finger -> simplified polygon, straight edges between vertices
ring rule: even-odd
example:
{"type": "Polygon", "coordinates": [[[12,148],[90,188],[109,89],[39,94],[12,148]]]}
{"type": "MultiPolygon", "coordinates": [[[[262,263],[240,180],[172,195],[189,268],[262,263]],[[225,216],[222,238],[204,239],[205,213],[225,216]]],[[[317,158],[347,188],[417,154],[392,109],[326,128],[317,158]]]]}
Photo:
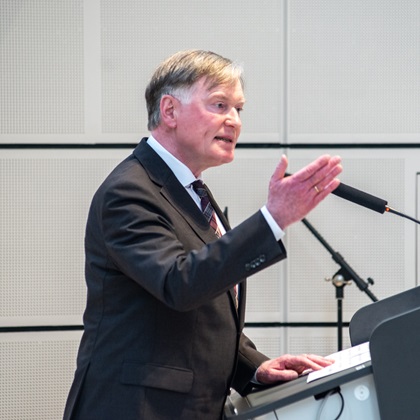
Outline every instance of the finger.
{"type": "Polygon", "coordinates": [[[273,180],[278,180],[284,178],[288,164],[288,160],[286,156],[286,155],[283,154],[272,176],[273,180]]]}
{"type": "Polygon", "coordinates": [[[330,155],[322,155],[314,161],[305,167],[301,169],[294,174],[294,176],[298,181],[303,182],[312,178],[318,171],[327,166],[331,159],[330,155]]]}
{"type": "Polygon", "coordinates": [[[271,370],[267,371],[264,377],[264,383],[268,384],[269,383],[274,383],[280,381],[289,381],[298,378],[299,374],[297,371],[290,369],[279,370],[273,369],[269,369],[271,370]]]}
{"type": "Polygon", "coordinates": [[[294,179],[301,183],[301,185],[313,199],[313,203],[316,205],[326,197],[333,190],[338,187],[338,181],[334,181],[335,177],[342,172],[342,168],[340,164],[342,157],[336,156],[323,155],[294,175],[294,179]]]}
{"type": "Polygon", "coordinates": [[[306,362],[308,366],[309,367],[313,370],[318,370],[328,366],[334,363],[334,361],[333,360],[324,358],[320,356],[312,355],[304,355],[305,359],[306,357],[306,362]]]}
{"type": "Polygon", "coordinates": [[[307,354],[306,357],[315,362],[319,364],[325,365],[327,366],[332,364],[335,363],[335,360],[330,358],[327,358],[320,356],[312,354],[307,354]]]}
{"type": "Polygon", "coordinates": [[[275,381],[289,381],[295,379],[299,377],[299,373],[297,371],[293,370],[283,370],[281,371],[275,371],[273,375],[274,382],[275,381]]]}
{"type": "Polygon", "coordinates": [[[302,355],[298,356],[293,356],[288,360],[287,367],[288,369],[292,369],[297,371],[300,373],[307,369],[318,370],[326,366],[322,361],[320,357],[311,355],[302,355]]]}
{"type": "MultiPolygon", "coordinates": [[[[328,173],[324,174],[324,178],[316,177],[316,179],[314,175],[312,182],[316,183],[311,187],[312,191],[319,197],[316,197],[318,202],[322,200],[330,193],[339,186],[340,182],[336,177],[341,173],[343,169],[341,165],[338,163],[330,169],[328,173]]],[[[339,163],[339,160],[335,161],[339,163]]]]}
{"type": "Polygon", "coordinates": [[[319,187],[315,188],[316,187],[313,188],[315,195],[314,199],[317,203],[321,201],[339,186],[340,182],[337,178],[334,178],[327,186],[323,187],[319,183],[319,187]]]}
{"type": "Polygon", "coordinates": [[[337,176],[342,172],[341,159],[338,155],[330,159],[329,163],[319,170],[312,176],[311,181],[312,185],[310,185],[314,187],[316,186],[318,190],[322,190],[337,176]]]}

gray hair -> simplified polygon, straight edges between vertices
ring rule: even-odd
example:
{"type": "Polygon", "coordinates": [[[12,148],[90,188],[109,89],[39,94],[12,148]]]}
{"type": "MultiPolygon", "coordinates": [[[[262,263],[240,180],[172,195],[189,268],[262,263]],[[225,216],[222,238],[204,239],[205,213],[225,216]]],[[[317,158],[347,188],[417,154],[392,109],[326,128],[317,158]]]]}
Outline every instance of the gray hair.
{"type": "Polygon", "coordinates": [[[155,71],[146,89],[145,94],[148,116],[148,130],[154,130],[160,123],[160,101],[163,95],[169,94],[183,100],[188,100],[193,86],[201,79],[205,78],[210,89],[221,84],[234,84],[239,80],[243,89],[244,85],[243,74],[243,69],[241,65],[210,51],[196,50],[186,50],[174,54],[164,61],[155,71]]]}

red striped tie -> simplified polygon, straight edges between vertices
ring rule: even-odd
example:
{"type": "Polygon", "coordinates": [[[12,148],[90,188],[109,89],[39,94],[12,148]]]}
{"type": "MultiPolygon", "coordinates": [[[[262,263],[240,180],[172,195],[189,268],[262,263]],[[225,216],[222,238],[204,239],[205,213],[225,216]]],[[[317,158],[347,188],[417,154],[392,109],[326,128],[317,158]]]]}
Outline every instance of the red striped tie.
{"type": "MultiPolygon", "coordinates": [[[[201,180],[196,180],[191,184],[194,190],[200,198],[202,212],[215,232],[216,235],[219,239],[222,235],[222,234],[216,220],[215,213],[214,209],[210,201],[208,193],[206,188],[201,180]]],[[[234,286],[235,298],[235,303],[237,309],[238,307],[238,285],[234,286]]]]}
{"type": "MultiPolygon", "coordinates": [[[[211,205],[209,196],[205,186],[202,180],[198,179],[191,184],[194,190],[200,198],[201,210],[218,238],[222,237],[222,233],[220,230],[216,220],[216,214],[212,205],[211,205]]],[[[234,286],[235,294],[235,303],[237,309],[238,307],[238,285],[234,286]]]]}
{"type": "Polygon", "coordinates": [[[200,180],[196,180],[191,184],[194,190],[200,198],[201,204],[201,208],[204,215],[215,232],[217,237],[221,237],[222,235],[217,223],[214,209],[210,201],[208,193],[202,181],[200,180]]]}

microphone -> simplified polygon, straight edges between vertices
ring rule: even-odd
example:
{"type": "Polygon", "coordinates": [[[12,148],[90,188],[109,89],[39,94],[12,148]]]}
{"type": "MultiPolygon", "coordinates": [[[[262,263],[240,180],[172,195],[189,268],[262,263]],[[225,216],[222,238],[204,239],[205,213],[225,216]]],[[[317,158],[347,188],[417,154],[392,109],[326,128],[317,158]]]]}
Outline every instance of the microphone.
{"type": "MultiPolygon", "coordinates": [[[[398,211],[388,206],[388,202],[387,201],[369,194],[350,186],[340,182],[339,186],[331,193],[339,197],[347,200],[382,214],[385,212],[389,212],[408,219],[420,225],[420,221],[412,217],[398,211]]],[[[286,173],[285,176],[289,176],[292,174],[286,173]]]]}
{"type": "Polygon", "coordinates": [[[385,212],[389,212],[410,220],[420,225],[420,221],[412,217],[398,211],[392,208],[387,205],[387,201],[369,194],[347,185],[343,183],[339,183],[341,184],[331,193],[333,194],[350,201],[382,214],[385,212]]]}
{"type": "Polygon", "coordinates": [[[341,184],[331,193],[337,196],[382,214],[387,211],[387,201],[364,192],[343,183],[339,183],[341,184]]]}

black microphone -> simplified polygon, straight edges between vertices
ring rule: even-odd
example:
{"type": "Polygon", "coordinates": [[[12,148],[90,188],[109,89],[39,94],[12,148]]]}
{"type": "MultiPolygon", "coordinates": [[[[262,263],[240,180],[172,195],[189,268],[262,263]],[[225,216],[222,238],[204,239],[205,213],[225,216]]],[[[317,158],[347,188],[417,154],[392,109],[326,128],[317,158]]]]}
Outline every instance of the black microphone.
{"type": "Polygon", "coordinates": [[[342,198],[382,214],[387,211],[387,201],[364,192],[343,183],[339,183],[341,184],[331,193],[342,198]]]}
{"type": "MultiPolygon", "coordinates": [[[[337,196],[382,214],[385,212],[389,212],[408,219],[420,225],[420,221],[412,217],[398,211],[388,206],[388,202],[387,201],[369,194],[350,186],[340,182],[339,186],[331,193],[337,196]]],[[[292,174],[286,173],[285,176],[289,176],[292,174]]]]}
{"type": "Polygon", "coordinates": [[[410,220],[420,225],[420,221],[412,217],[398,211],[392,208],[387,205],[387,201],[374,196],[347,185],[343,183],[339,183],[341,184],[331,193],[333,194],[350,201],[382,214],[385,212],[389,212],[410,220]]]}

